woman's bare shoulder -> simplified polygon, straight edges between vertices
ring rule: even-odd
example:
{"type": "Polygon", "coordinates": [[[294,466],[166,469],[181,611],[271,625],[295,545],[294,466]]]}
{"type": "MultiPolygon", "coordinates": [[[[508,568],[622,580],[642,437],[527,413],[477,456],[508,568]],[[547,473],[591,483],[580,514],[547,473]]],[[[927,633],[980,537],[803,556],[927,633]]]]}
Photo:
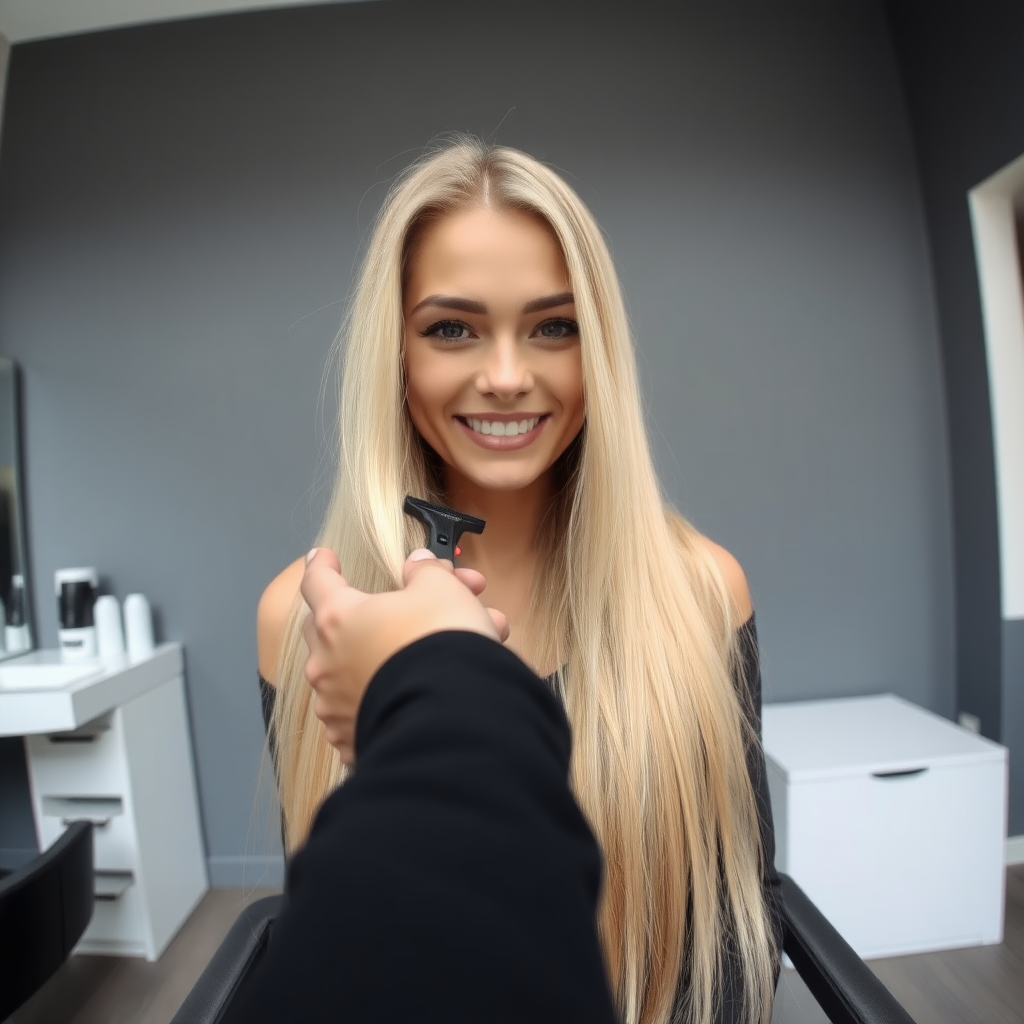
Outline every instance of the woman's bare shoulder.
{"type": "Polygon", "coordinates": [[[703,535],[699,535],[698,542],[715,562],[732,596],[738,623],[744,623],[749,619],[753,611],[752,602],[748,582],[743,569],[738,560],[725,548],[703,535]]]}
{"type": "Polygon", "coordinates": [[[305,567],[305,559],[299,558],[288,566],[267,585],[259,601],[257,609],[257,647],[259,672],[262,677],[275,684],[279,657],[284,641],[286,627],[293,604],[300,587],[305,567]]]}

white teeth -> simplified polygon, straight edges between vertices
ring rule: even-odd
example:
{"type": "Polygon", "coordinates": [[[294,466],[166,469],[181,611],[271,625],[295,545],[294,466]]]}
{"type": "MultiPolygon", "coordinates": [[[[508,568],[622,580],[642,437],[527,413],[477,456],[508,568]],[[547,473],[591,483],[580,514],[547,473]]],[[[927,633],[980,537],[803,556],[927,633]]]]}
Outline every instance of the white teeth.
{"type": "Polygon", "coordinates": [[[539,416],[529,419],[525,419],[518,422],[513,421],[508,423],[475,419],[471,418],[467,420],[471,428],[478,433],[495,436],[517,436],[525,433],[535,428],[539,422],[539,416]]]}

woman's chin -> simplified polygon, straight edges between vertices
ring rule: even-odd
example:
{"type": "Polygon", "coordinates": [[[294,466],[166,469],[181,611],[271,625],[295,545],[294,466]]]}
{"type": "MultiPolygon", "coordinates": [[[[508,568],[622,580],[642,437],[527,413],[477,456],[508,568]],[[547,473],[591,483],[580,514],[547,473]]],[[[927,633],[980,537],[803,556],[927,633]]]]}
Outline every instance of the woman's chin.
{"type": "Polygon", "coordinates": [[[499,492],[516,492],[532,487],[546,471],[528,471],[521,467],[480,467],[454,466],[455,473],[468,484],[481,490],[499,492]]]}

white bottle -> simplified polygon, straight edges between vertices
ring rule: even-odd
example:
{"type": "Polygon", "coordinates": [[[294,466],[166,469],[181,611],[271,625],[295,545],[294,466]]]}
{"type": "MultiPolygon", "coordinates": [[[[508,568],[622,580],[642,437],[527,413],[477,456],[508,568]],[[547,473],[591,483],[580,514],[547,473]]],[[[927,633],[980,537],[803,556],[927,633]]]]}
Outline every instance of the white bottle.
{"type": "Polygon", "coordinates": [[[121,606],[114,595],[103,595],[96,599],[94,607],[94,616],[97,639],[98,656],[102,662],[116,661],[124,657],[125,651],[125,641],[122,627],[121,606]]]}
{"type": "Polygon", "coordinates": [[[124,603],[124,618],[127,652],[130,659],[135,660],[147,657],[153,653],[154,643],[152,615],[149,603],[145,596],[139,593],[133,593],[126,597],[124,603]]]}
{"type": "Polygon", "coordinates": [[[55,575],[55,586],[58,609],[58,643],[63,661],[95,660],[98,655],[94,613],[98,575],[96,569],[91,567],[78,567],[58,570],[55,575]]]}
{"type": "Polygon", "coordinates": [[[11,589],[4,632],[5,646],[7,653],[20,653],[29,651],[32,646],[31,632],[27,620],[27,603],[24,578],[23,574],[13,574],[11,581],[11,589]]]}

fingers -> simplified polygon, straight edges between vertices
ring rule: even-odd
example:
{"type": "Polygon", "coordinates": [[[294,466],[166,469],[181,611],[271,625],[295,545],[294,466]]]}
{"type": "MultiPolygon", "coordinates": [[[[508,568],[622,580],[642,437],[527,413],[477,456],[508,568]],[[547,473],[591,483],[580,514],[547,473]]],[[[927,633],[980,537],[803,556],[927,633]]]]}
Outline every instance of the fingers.
{"type": "Polygon", "coordinates": [[[488,607],[487,610],[497,631],[499,640],[503,644],[507,641],[510,635],[510,624],[507,615],[496,608],[488,607]]]}
{"type": "MultiPolygon", "coordinates": [[[[454,574],[474,595],[479,597],[486,587],[485,577],[479,571],[466,567],[454,568],[454,574]]],[[[417,562],[438,561],[433,554],[425,549],[416,549],[408,558],[403,569],[403,581],[407,586],[416,570],[417,562]]],[[[446,560],[441,561],[446,568],[452,564],[446,560]]]]}
{"type": "Polygon", "coordinates": [[[459,567],[454,570],[455,575],[475,596],[479,597],[486,587],[485,577],[479,571],[472,569],[459,567]]]}
{"type": "Polygon", "coordinates": [[[410,553],[403,566],[403,585],[408,586],[418,573],[425,565],[429,565],[432,569],[443,567],[448,573],[454,573],[453,563],[446,559],[441,561],[431,552],[424,548],[419,548],[410,553]]]}
{"type": "MultiPolygon", "coordinates": [[[[404,581],[407,588],[415,586],[415,581],[421,573],[434,571],[439,567],[446,573],[454,575],[474,596],[479,597],[485,588],[485,579],[482,573],[468,568],[453,568],[452,563],[447,560],[439,560],[430,552],[425,549],[419,549],[410,554],[403,568],[404,581]]],[[[486,608],[501,643],[505,643],[510,635],[510,625],[507,615],[496,608],[486,608]]],[[[419,576],[420,580],[425,586],[430,582],[430,576],[419,576]]]]}

